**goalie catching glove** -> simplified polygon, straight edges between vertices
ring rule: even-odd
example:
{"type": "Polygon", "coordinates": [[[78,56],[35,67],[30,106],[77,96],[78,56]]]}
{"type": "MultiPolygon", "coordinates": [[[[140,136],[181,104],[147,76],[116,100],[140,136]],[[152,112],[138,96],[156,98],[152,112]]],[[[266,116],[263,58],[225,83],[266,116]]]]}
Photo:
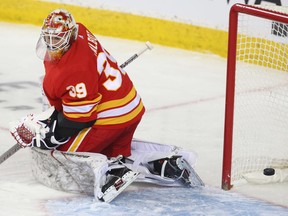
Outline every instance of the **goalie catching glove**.
{"type": "Polygon", "coordinates": [[[54,137],[56,136],[55,131],[57,123],[57,117],[58,113],[53,106],[48,109],[48,110],[38,115],[30,114],[25,117],[20,121],[10,123],[10,132],[19,145],[24,148],[27,147],[37,147],[43,149],[55,149],[60,145],[66,143],[70,138],[61,138],[61,139],[54,137]]]}

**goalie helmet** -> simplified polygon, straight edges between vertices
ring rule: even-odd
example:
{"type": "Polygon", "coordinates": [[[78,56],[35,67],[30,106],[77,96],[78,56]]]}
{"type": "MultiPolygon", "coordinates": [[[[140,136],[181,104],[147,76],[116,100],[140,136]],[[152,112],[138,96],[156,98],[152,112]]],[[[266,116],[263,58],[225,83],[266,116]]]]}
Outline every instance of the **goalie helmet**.
{"type": "Polygon", "coordinates": [[[77,25],[72,15],[67,11],[63,9],[56,9],[50,13],[44,21],[41,31],[40,37],[37,44],[36,50],[38,57],[44,60],[48,61],[52,61],[59,60],[69,48],[76,39],[77,35],[77,25]]]}

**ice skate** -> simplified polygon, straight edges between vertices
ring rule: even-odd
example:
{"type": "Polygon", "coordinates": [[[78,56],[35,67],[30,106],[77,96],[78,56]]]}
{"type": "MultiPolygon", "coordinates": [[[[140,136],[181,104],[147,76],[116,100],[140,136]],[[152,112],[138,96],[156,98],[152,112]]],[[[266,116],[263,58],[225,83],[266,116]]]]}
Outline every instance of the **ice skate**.
{"type": "Polygon", "coordinates": [[[169,178],[173,179],[177,181],[183,185],[189,187],[204,186],[203,182],[189,163],[181,156],[176,155],[169,158],[165,158],[153,161],[148,163],[152,169],[151,171],[155,174],[169,178]]]}
{"type": "Polygon", "coordinates": [[[103,194],[103,196],[99,198],[100,200],[108,203],[110,202],[117,196],[135,180],[139,174],[138,172],[134,172],[126,167],[120,167],[122,168],[112,169],[112,170],[108,172],[107,182],[104,186],[103,185],[101,190],[103,194]]]}

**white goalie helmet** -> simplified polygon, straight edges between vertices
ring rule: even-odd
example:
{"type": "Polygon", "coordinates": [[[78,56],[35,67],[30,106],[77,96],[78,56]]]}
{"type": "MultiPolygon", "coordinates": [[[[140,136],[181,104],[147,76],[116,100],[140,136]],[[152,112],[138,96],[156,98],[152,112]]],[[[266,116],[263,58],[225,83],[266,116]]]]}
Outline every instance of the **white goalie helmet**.
{"type": "Polygon", "coordinates": [[[76,39],[77,35],[77,25],[73,17],[67,10],[61,9],[56,9],[50,13],[44,21],[41,31],[40,37],[37,43],[36,50],[37,56],[42,59],[48,61],[52,61],[59,60],[69,48],[76,39]]]}

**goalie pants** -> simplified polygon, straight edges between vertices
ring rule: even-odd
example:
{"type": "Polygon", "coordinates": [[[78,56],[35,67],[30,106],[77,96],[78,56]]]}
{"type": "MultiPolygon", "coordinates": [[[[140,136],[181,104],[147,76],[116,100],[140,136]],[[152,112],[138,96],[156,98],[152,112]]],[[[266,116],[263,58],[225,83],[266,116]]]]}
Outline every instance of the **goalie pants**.
{"type": "Polygon", "coordinates": [[[71,137],[68,142],[56,148],[61,151],[74,152],[91,152],[104,154],[108,157],[116,157],[120,155],[127,157],[131,155],[131,144],[134,133],[137,127],[140,122],[140,120],[135,123],[127,127],[119,129],[91,128],[84,129],[75,136],[71,137]]]}

